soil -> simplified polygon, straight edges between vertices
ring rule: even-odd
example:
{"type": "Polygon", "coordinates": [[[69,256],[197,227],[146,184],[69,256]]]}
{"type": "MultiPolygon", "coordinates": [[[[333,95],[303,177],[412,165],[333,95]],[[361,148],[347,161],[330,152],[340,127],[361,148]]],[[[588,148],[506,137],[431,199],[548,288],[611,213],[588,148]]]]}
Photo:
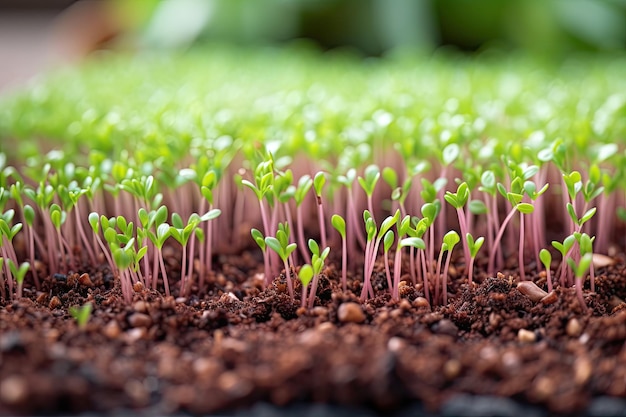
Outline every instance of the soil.
{"type": "MultiPolygon", "coordinates": [[[[378,265],[374,285],[378,296],[362,304],[359,299],[362,277],[349,278],[349,291],[342,292],[338,273],[332,265],[323,272],[314,309],[300,308],[300,301],[289,298],[283,276],[277,277],[269,288],[262,289],[262,263],[256,250],[216,259],[219,273],[210,275],[207,283],[187,297],[168,296],[136,286],[133,305],[126,305],[114,278],[106,267],[83,274],[53,275],[46,279],[40,292],[27,286],[24,298],[0,304],[0,414],[48,414],[150,410],[158,414],[179,413],[204,414],[234,410],[253,410],[253,406],[267,403],[283,407],[320,403],[359,407],[367,412],[389,414],[417,405],[425,412],[462,414],[458,399],[489,398],[487,407],[497,406],[499,397],[552,414],[584,413],[599,398],[626,398],[626,257],[616,256],[616,264],[596,270],[596,292],[584,291],[588,310],[582,310],[573,288],[557,288],[549,301],[533,301],[518,290],[515,270],[490,278],[478,272],[475,284],[469,287],[461,273],[463,267],[451,268],[450,304],[431,307],[423,297],[421,284],[413,285],[408,277],[401,287],[401,301],[393,302],[387,293],[383,265],[378,265]],[[84,328],[79,328],[67,309],[88,302],[93,304],[92,316],[84,328]]],[[[543,288],[546,279],[536,274],[532,278],[543,288]]],[[[170,258],[172,269],[177,270],[176,259],[170,258]]]]}

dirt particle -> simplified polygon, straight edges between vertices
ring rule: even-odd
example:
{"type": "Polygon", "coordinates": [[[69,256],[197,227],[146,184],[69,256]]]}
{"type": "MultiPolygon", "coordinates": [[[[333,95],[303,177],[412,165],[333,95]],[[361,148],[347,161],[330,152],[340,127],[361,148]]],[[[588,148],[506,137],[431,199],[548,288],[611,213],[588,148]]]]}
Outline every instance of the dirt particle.
{"type": "Polygon", "coordinates": [[[340,305],[337,313],[339,321],[343,323],[350,323],[348,322],[356,323],[360,323],[364,322],[366,318],[360,305],[354,302],[348,302],[340,305]]]}
{"type": "Polygon", "coordinates": [[[551,378],[544,376],[539,377],[534,385],[533,390],[537,400],[543,401],[549,398],[554,394],[556,387],[554,383],[551,378]]]}
{"type": "Polygon", "coordinates": [[[107,323],[104,327],[103,332],[105,336],[111,339],[115,339],[118,338],[121,332],[120,326],[118,324],[115,320],[112,320],[107,323]]]}
{"type": "Polygon", "coordinates": [[[399,306],[402,311],[409,311],[411,308],[411,303],[406,299],[402,299],[399,306]]]}
{"type": "Polygon", "coordinates": [[[48,294],[44,292],[42,292],[37,295],[36,302],[41,305],[45,305],[47,303],[48,299],[48,294]]]}
{"type": "Polygon", "coordinates": [[[57,296],[53,296],[48,305],[49,308],[51,309],[55,309],[61,306],[62,305],[61,301],[57,296]]]}
{"type": "Polygon", "coordinates": [[[518,291],[519,291],[530,299],[535,303],[541,301],[544,297],[548,295],[548,293],[539,287],[532,281],[520,281],[517,286],[518,291]]]}
{"type": "Polygon", "coordinates": [[[134,313],[128,317],[128,321],[131,326],[136,328],[139,327],[145,327],[145,328],[149,327],[152,323],[152,321],[149,315],[141,313],[134,313]]]}
{"type": "Polygon", "coordinates": [[[247,381],[234,372],[227,371],[223,373],[218,377],[217,384],[220,389],[225,393],[232,398],[240,398],[246,395],[251,391],[252,387],[249,381],[247,381]]]}
{"type": "Polygon", "coordinates": [[[526,329],[520,329],[518,332],[518,340],[523,343],[534,343],[536,340],[536,336],[534,332],[526,329]]]}
{"type": "Polygon", "coordinates": [[[134,292],[139,293],[143,291],[144,289],[144,285],[140,282],[138,281],[133,284],[133,288],[134,292]]]}
{"type": "Polygon", "coordinates": [[[592,365],[590,360],[587,357],[583,356],[577,358],[574,364],[574,380],[576,384],[581,385],[585,384],[589,379],[592,373],[592,365]]]}
{"type": "Polygon", "coordinates": [[[558,299],[558,297],[555,291],[553,290],[540,300],[540,302],[544,305],[549,305],[555,303],[558,299]]]}
{"type": "Polygon", "coordinates": [[[80,275],[78,279],[78,283],[82,286],[91,287],[94,285],[90,278],[89,274],[85,273],[84,273],[80,275]]]}
{"type": "Polygon", "coordinates": [[[147,311],[148,304],[144,301],[138,301],[133,304],[133,310],[138,313],[146,313],[147,311]]]}
{"type": "Polygon", "coordinates": [[[456,337],[458,333],[458,328],[451,320],[447,319],[443,319],[433,326],[433,331],[439,334],[443,334],[451,336],[456,337]]]}
{"type": "Polygon", "coordinates": [[[568,336],[575,337],[579,337],[582,332],[582,327],[578,319],[574,318],[573,318],[568,321],[568,322],[566,326],[566,332],[568,336]]]}
{"type": "Polygon", "coordinates": [[[423,297],[419,296],[421,297],[417,297],[413,302],[413,306],[417,308],[430,308],[430,305],[427,299],[423,297]]]}
{"type": "Polygon", "coordinates": [[[27,400],[28,396],[28,385],[25,379],[20,376],[10,376],[0,383],[0,398],[4,404],[15,405],[20,404],[27,400]]]}
{"type": "Polygon", "coordinates": [[[124,334],[126,342],[129,343],[134,343],[143,338],[146,334],[146,330],[145,328],[137,327],[139,328],[134,328],[129,330],[124,334]]]}
{"type": "Polygon", "coordinates": [[[450,359],[444,363],[443,372],[446,379],[451,380],[455,379],[460,373],[462,368],[461,364],[458,360],[454,359],[450,359]]]}

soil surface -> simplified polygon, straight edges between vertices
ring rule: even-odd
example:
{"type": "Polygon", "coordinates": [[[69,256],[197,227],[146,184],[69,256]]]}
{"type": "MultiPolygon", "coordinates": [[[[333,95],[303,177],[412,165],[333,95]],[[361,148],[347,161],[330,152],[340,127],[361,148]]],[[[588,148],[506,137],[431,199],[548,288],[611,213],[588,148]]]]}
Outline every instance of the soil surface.
{"type": "MultiPolygon", "coordinates": [[[[451,268],[450,304],[431,307],[423,296],[422,284],[412,284],[408,275],[400,289],[401,301],[392,301],[387,291],[383,265],[378,265],[373,283],[378,297],[360,303],[361,277],[349,278],[349,291],[342,292],[338,272],[332,265],[323,272],[314,309],[300,308],[300,300],[289,298],[283,276],[277,277],[269,288],[262,289],[262,263],[255,251],[216,258],[218,273],[212,275],[188,297],[168,296],[136,286],[133,305],[126,305],[109,269],[48,277],[39,292],[27,286],[24,298],[0,304],[0,414],[40,414],[150,410],[159,414],[174,413],[207,414],[232,410],[252,410],[262,404],[290,407],[301,403],[332,404],[388,414],[416,406],[428,413],[453,413],[460,399],[498,397],[554,414],[584,413],[597,399],[626,398],[626,262],[623,255],[617,256],[613,265],[596,270],[596,293],[591,293],[585,284],[586,311],[582,310],[573,288],[559,288],[544,301],[535,301],[518,291],[515,270],[490,278],[478,272],[475,285],[468,286],[460,266],[451,268]],[[70,307],[91,302],[94,308],[88,323],[81,329],[68,312],[70,307]]],[[[530,277],[543,289],[546,279],[532,272],[530,277]]],[[[169,259],[172,270],[179,270],[176,259],[169,259]]],[[[498,406],[498,400],[488,400],[488,406],[498,406]]]]}

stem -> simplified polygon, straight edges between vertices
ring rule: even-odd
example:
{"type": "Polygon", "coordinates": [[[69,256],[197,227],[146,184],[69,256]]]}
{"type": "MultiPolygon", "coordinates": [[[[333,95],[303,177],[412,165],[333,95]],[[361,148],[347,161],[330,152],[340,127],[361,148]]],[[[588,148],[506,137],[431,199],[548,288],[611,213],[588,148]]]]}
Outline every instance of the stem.
{"type": "Polygon", "coordinates": [[[468,283],[471,287],[471,285],[473,281],[473,271],[474,267],[475,257],[471,257],[470,260],[469,264],[468,277],[468,283]]]}
{"type": "Polygon", "coordinates": [[[318,286],[319,274],[315,274],[313,278],[313,279],[309,296],[309,308],[313,308],[316,295],[317,287],[318,286]]]}
{"type": "Polygon", "coordinates": [[[525,280],[524,255],[524,242],[525,244],[524,237],[525,232],[524,229],[524,214],[520,212],[520,220],[519,243],[519,256],[518,260],[519,264],[520,278],[523,282],[525,280]]]}
{"type": "Polygon", "coordinates": [[[505,228],[512,218],[516,211],[515,207],[513,207],[503,222],[495,239],[493,249],[489,256],[488,273],[490,274],[494,274],[494,265],[496,253],[498,252],[498,245],[504,233],[505,228]]]}
{"type": "Polygon", "coordinates": [[[180,279],[181,279],[181,286],[180,295],[183,296],[185,295],[185,290],[186,290],[185,286],[186,282],[186,264],[187,252],[186,243],[185,245],[181,245],[182,247],[182,255],[180,279]]]}
{"type": "Polygon", "coordinates": [[[319,222],[322,248],[326,248],[327,246],[326,231],[325,225],[323,205],[322,203],[321,196],[317,196],[318,208],[318,218],[319,222]]]}
{"type": "Polygon", "coordinates": [[[304,285],[302,285],[301,303],[301,307],[306,307],[306,291],[307,287],[304,285]]]}
{"type": "Polygon", "coordinates": [[[161,272],[163,279],[165,290],[166,296],[170,295],[169,285],[166,270],[164,264],[161,248],[159,248],[158,253],[161,272]]]}
{"type": "Polygon", "coordinates": [[[442,250],[439,255],[437,264],[435,277],[436,279],[435,292],[435,296],[433,300],[435,302],[440,299],[439,298],[439,290],[441,278],[440,273],[442,260],[444,251],[442,250]]]}
{"type": "Polygon", "coordinates": [[[92,248],[82,225],[79,206],[79,202],[77,202],[74,208],[75,218],[79,234],[84,246],[87,251],[88,256],[91,262],[92,266],[97,266],[96,255],[92,248]]]}
{"type": "Polygon", "coordinates": [[[448,251],[448,252],[444,269],[443,278],[443,304],[446,305],[447,303],[447,289],[448,273],[450,262],[452,255],[451,251],[448,251]]]}
{"type": "Polygon", "coordinates": [[[585,312],[587,309],[587,307],[584,301],[584,299],[582,289],[582,277],[576,277],[576,293],[580,302],[581,306],[581,307],[585,312]]]}
{"type": "Polygon", "coordinates": [[[302,218],[302,206],[297,204],[296,214],[297,220],[296,218],[297,224],[297,234],[298,246],[305,262],[305,263],[310,264],[311,262],[311,257],[306,248],[308,247],[305,242],[304,237],[303,225],[302,218]]]}
{"type": "Polygon", "coordinates": [[[399,296],[398,291],[399,284],[401,271],[401,248],[397,246],[396,250],[394,264],[394,279],[393,286],[392,299],[397,300],[399,296]]]}
{"type": "Polygon", "coordinates": [[[343,291],[346,292],[347,290],[347,244],[346,240],[343,236],[342,239],[342,283],[343,291]]]}
{"type": "MultiPolygon", "coordinates": [[[[285,273],[289,294],[291,298],[294,298],[293,287],[290,274],[290,270],[287,259],[284,260],[285,273]]],[[[313,290],[313,294],[315,293],[313,290]]],[[[315,284],[315,279],[314,282],[315,284]]]]}
{"type": "Polygon", "coordinates": [[[458,217],[461,234],[461,239],[463,246],[464,258],[466,265],[469,263],[470,253],[467,241],[466,236],[468,232],[468,229],[465,216],[463,209],[459,207],[460,208],[456,208],[458,217]]]}
{"type": "Polygon", "coordinates": [[[551,272],[550,267],[549,265],[546,269],[546,275],[548,292],[550,292],[553,290],[553,286],[551,276],[551,272]]]}
{"type": "MultiPolygon", "coordinates": [[[[388,253],[386,250],[384,254],[385,267],[386,277],[389,290],[391,291],[393,287],[389,265],[388,253]]],[[[394,267],[395,269],[395,265],[394,263],[394,267]]]]}

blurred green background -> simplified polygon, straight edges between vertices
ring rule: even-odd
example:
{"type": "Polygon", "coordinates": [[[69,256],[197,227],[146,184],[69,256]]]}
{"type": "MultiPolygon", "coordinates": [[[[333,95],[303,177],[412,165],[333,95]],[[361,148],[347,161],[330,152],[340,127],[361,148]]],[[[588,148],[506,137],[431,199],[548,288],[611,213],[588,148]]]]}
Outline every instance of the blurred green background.
{"type": "Polygon", "coordinates": [[[141,45],[164,47],[183,47],[198,42],[217,39],[243,44],[274,43],[290,42],[296,39],[306,39],[324,49],[341,48],[352,49],[367,56],[377,56],[399,49],[415,49],[427,52],[443,48],[472,52],[496,49],[506,51],[519,50],[533,54],[558,58],[577,51],[612,52],[623,50],[626,46],[626,0],[163,0],[113,0],[119,18],[126,22],[127,34],[132,34],[141,45]]]}

